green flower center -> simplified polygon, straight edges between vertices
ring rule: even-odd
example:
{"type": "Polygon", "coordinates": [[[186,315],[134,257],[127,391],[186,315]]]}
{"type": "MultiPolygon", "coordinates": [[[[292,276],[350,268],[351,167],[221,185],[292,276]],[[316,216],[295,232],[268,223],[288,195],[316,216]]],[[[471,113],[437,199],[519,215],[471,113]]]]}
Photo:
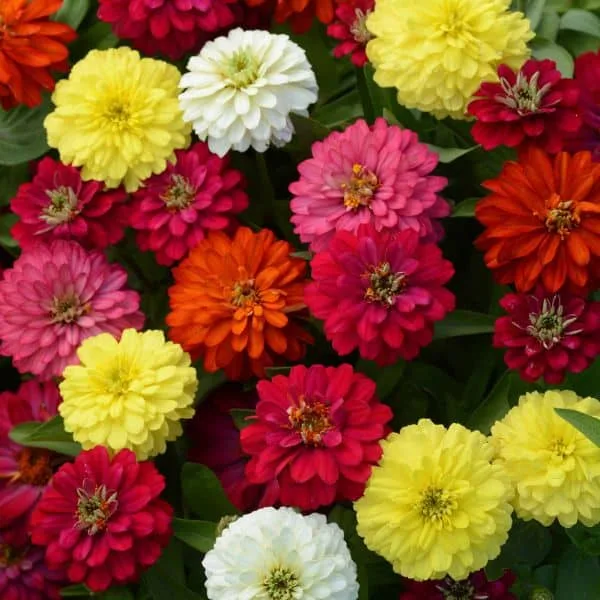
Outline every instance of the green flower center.
{"type": "Polygon", "coordinates": [[[18,565],[23,559],[26,553],[26,551],[18,549],[6,544],[0,544],[0,567],[6,568],[12,566],[18,565]]]}
{"type": "Polygon", "coordinates": [[[572,315],[564,315],[564,308],[560,302],[560,297],[555,296],[551,299],[544,299],[540,313],[530,313],[529,318],[530,324],[526,327],[526,332],[539,341],[547,351],[562,340],[565,335],[574,335],[579,333],[583,330],[578,330],[566,331],[567,328],[577,320],[577,317],[572,315]]]}
{"type": "Polygon", "coordinates": [[[423,491],[418,505],[418,511],[424,520],[437,523],[442,523],[446,522],[454,511],[456,504],[455,500],[450,493],[441,488],[430,486],[423,491]]]}
{"type": "Polygon", "coordinates": [[[514,110],[521,116],[537,112],[542,104],[542,100],[551,87],[549,83],[538,89],[539,72],[534,73],[529,80],[521,71],[518,71],[515,84],[511,86],[505,78],[500,78],[500,84],[505,95],[499,95],[495,97],[496,101],[505,105],[514,110]]]}
{"type": "Polygon", "coordinates": [[[171,177],[171,184],[166,191],[161,197],[168,209],[174,212],[180,210],[187,208],[193,201],[197,192],[197,188],[193,185],[189,179],[179,174],[173,174],[171,177]]]}
{"type": "Polygon", "coordinates": [[[380,185],[377,176],[370,170],[366,167],[358,163],[353,165],[352,169],[352,173],[348,182],[341,185],[342,190],[344,194],[343,199],[344,206],[349,210],[355,211],[362,207],[369,207],[375,192],[380,185]]]}
{"type": "Polygon", "coordinates": [[[260,63],[252,53],[247,50],[239,50],[233,55],[225,66],[223,74],[228,80],[229,86],[239,89],[246,88],[256,81],[259,77],[260,63]]]}
{"type": "Polygon", "coordinates": [[[479,594],[475,595],[475,590],[472,584],[468,580],[457,582],[448,577],[443,581],[445,582],[438,587],[443,596],[444,600],[486,600],[490,597],[486,594],[479,594]]]}
{"type": "Polygon", "coordinates": [[[368,282],[368,286],[364,294],[364,299],[370,302],[378,302],[388,308],[393,306],[395,299],[406,287],[408,283],[406,275],[402,272],[396,273],[392,272],[389,262],[383,262],[362,275],[368,282]]]}
{"type": "Polygon", "coordinates": [[[44,208],[40,215],[40,219],[46,222],[49,226],[54,227],[63,223],[71,221],[79,212],[77,209],[78,201],[78,197],[71,187],[61,186],[53,190],[46,190],[46,194],[50,200],[50,204],[44,208]]]}
{"type": "Polygon", "coordinates": [[[352,24],[349,30],[353,36],[355,41],[361,44],[366,44],[372,37],[372,35],[366,27],[366,20],[372,11],[368,10],[365,14],[361,9],[357,8],[355,10],[355,20],[352,24]]]}
{"type": "Polygon", "coordinates": [[[91,309],[90,305],[87,303],[82,304],[78,296],[74,294],[70,294],[65,296],[53,298],[50,310],[51,318],[53,323],[69,324],[74,323],[83,315],[89,313],[91,309]]]}
{"type": "Polygon", "coordinates": [[[263,588],[268,596],[269,600],[294,600],[295,594],[299,587],[299,578],[291,569],[284,567],[274,567],[264,579],[262,583],[263,588]]]}
{"type": "Polygon", "coordinates": [[[94,488],[91,492],[83,487],[77,490],[78,499],[76,513],[76,527],[83,530],[87,530],[88,535],[93,535],[106,529],[107,523],[118,507],[117,493],[108,490],[103,484],[94,488]]]}

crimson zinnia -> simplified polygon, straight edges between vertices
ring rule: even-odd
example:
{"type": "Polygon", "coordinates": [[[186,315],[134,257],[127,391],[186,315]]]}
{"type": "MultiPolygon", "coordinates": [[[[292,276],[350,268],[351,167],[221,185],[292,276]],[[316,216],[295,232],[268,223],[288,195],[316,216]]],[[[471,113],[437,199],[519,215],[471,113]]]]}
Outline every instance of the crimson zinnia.
{"type": "Polygon", "coordinates": [[[600,265],[600,165],[592,163],[591,152],[583,151],[572,155],[562,152],[552,158],[540,149],[531,147],[522,153],[518,161],[506,163],[499,177],[482,183],[491,193],[476,205],[475,216],[486,228],[475,242],[476,247],[485,252],[484,260],[500,284],[515,284],[518,291],[527,292],[540,282],[548,292],[553,293],[566,286],[575,291],[581,291],[591,285],[600,265]]]}
{"type": "Polygon", "coordinates": [[[106,448],[98,446],[91,450],[80,453],[73,462],[63,465],[54,476],[34,511],[31,520],[31,536],[34,543],[46,547],[46,563],[51,569],[67,565],[67,577],[74,583],[84,582],[93,592],[103,591],[112,585],[120,585],[137,581],[142,571],[156,562],[171,536],[172,507],[159,497],[165,486],[164,479],[152,462],[137,463],[134,452],[127,449],[121,450],[111,459],[106,448]]]}
{"type": "Polygon", "coordinates": [[[246,467],[246,475],[251,482],[265,484],[276,482],[279,488],[279,500],[281,504],[312,510],[328,505],[337,500],[356,500],[362,495],[373,464],[377,463],[381,455],[380,441],[389,431],[386,426],[392,417],[391,409],[377,400],[375,383],[364,375],[354,372],[351,365],[346,364],[338,367],[312,366],[308,368],[302,365],[293,367],[288,376],[277,375],[270,381],[260,381],[257,386],[259,401],[256,407],[256,420],[241,431],[242,449],[252,457],[246,467]]]}
{"type": "Polygon", "coordinates": [[[62,4],[62,0],[1,0],[0,5],[0,103],[6,111],[19,104],[24,104],[32,108],[42,102],[41,90],[54,90],[55,82],[51,73],[55,71],[63,72],[67,70],[68,51],[66,44],[76,38],[75,31],[67,25],[48,20],[49,16],[58,11],[62,4]]]}
{"type": "Polygon", "coordinates": [[[362,67],[367,63],[366,48],[367,42],[373,37],[366,26],[367,18],[374,8],[375,0],[339,0],[336,5],[334,21],[327,28],[327,34],[340,42],[332,52],[337,59],[347,55],[355,66],[362,67]]]}

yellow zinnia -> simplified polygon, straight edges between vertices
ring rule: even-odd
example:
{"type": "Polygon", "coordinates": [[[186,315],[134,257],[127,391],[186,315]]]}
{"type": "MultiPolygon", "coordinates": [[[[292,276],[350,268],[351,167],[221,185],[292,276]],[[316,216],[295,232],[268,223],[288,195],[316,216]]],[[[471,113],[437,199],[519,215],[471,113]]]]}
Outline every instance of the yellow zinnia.
{"type": "Polygon", "coordinates": [[[166,341],[162,331],[139,332],[127,328],[119,341],[106,333],[86,339],[79,348],[77,354],[81,364],[67,367],[63,374],[64,380],[59,386],[63,400],[59,407],[67,431],[86,449],[102,444],[115,452],[124,448],[131,449],[141,461],[165,451],[167,442],[176,439],[182,432],[180,420],[192,417],[194,412],[192,405],[197,387],[196,371],[191,365],[190,356],[177,344],[166,341]]]}
{"type": "Polygon", "coordinates": [[[398,91],[398,102],[404,106],[432,113],[439,118],[447,117],[464,118],[467,104],[482,82],[497,80],[497,67],[503,63],[516,70],[530,56],[527,42],[534,37],[529,21],[520,12],[509,12],[510,0],[377,0],[374,10],[367,20],[367,27],[376,37],[367,44],[367,54],[376,69],[375,82],[383,87],[396,87],[398,91]]]}
{"type": "Polygon", "coordinates": [[[448,429],[423,418],[416,424],[404,428],[398,433],[393,433],[382,443],[383,455],[379,465],[374,468],[363,497],[355,503],[358,523],[357,531],[364,538],[366,545],[389,561],[398,574],[416,580],[438,579],[449,575],[456,580],[462,580],[499,554],[501,545],[506,541],[511,524],[511,499],[513,491],[508,478],[500,466],[491,464],[493,454],[492,447],[481,433],[473,432],[458,424],[452,424],[448,429]]]}
{"type": "Polygon", "coordinates": [[[571,391],[548,391],[544,393],[532,392],[521,396],[518,405],[511,409],[504,418],[492,427],[491,439],[497,453],[497,462],[502,465],[515,484],[517,492],[514,501],[516,514],[525,520],[535,519],[547,527],[556,519],[565,527],[570,527],[580,521],[587,526],[592,526],[600,522],[600,449],[574,427],[556,413],[554,408],[567,408],[600,418],[600,402],[592,397],[581,398],[571,391]]]}
{"type": "Polygon", "coordinates": [[[138,52],[126,47],[101,51],[93,50],[73,67],[68,79],[58,82],[52,98],[56,108],[45,120],[48,144],[58,149],[62,163],[82,167],[82,179],[103,181],[110,188],[118,187],[123,182],[128,193],[138,189],[142,180],[165,170],[168,160],[174,161],[174,151],[189,146],[191,126],[184,123],[178,101],[178,85],[181,76],[177,68],[162,61],[148,58],[141,58],[138,52]]]}

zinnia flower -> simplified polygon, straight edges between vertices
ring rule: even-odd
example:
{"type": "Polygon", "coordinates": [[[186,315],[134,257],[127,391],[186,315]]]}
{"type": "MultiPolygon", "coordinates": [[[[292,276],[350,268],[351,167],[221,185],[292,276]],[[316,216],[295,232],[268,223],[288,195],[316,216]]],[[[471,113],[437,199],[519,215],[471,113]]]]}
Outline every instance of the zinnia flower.
{"type": "Polygon", "coordinates": [[[418,140],[417,134],[409,130],[387,125],[383,119],[378,119],[370,128],[362,118],[342,132],[334,132],[322,141],[315,142],[312,147],[312,157],[299,164],[300,179],[288,187],[294,196],[291,202],[295,231],[304,243],[309,243],[311,250],[318,252],[327,248],[335,232],[341,230],[356,232],[361,224],[373,223],[377,231],[385,230],[394,231],[413,229],[427,241],[437,241],[443,236],[443,229],[434,219],[449,215],[449,204],[438,194],[448,182],[445,178],[430,175],[438,161],[438,156],[418,140]]]}
{"type": "Polygon", "coordinates": [[[244,152],[251,146],[259,152],[264,152],[271,143],[279,147],[290,141],[294,132],[290,114],[308,115],[306,108],[317,100],[317,85],[315,77],[304,50],[285,35],[256,30],[250,31],[235,29],[227,35],[206,44],[197,56],[190,59],[187,66],[188,72],[182,76],[180,86],[184,90],[179,97],[184,120],[193,124],[195,132],[202,141],[207,140],[210,150],[222,157],[231,149],[244,152]]]}
{"type": "MultiPolygon", "coordinates": [[[[334,18],[334,0],[277,0],[275,4],[275,19],[279,24],[288,20],[294,33],[306,33],[312,26],[315,16],[322,23],[327,24],[334,18]]],[[[246,0],[247,4],[252,7],[258,7],[267,3],[271,0],[246,0]]]]}
{"type": "Polygon", "coordinates": [[[0,531],[0,599],[5,600],[60,600],[61,596],[60,591],[61,587],[66,584],[66,575],[62,565],[57,569],[49,569],[44,562],[44,550],[29,543],[27,533],[23,530],[15,536],[26,541],[16,544],[6,539],[5,532],[0,531]]]}
{"type": "Polygon", "coordinates": [[[240,430],[235,425],[231,410],[240,409],[253,410],[258,398],[255,390],[244,391],[242,384],[227,383],[210,394],[198,407],[195,414],[188,427],[187,432],[191,445],[188,455],[188,460],[206,465],[217,475],[230,501],[242,512],[249,512],[259,507],[274,504],[270,500],[265,486],[251,483],[246,476],[245,468],[249,458],[242,450],[240,439],[240,430]]]}
{"type": "Polygon", "coordinates": [[[56,108],[45,120],[48,144],[59,151],[62,163],[82,168],[82,178],[86,181],[91,179],[104,182],[109,188],[115,188],[124,183],[127,192],[139,189],[140,183],[154,173],[160,173],[166,169],[167,162],[175,159],[174,151],[189,145],[189,126],[183,122],[176,95],[181,73],[175,67],[162,61],[140,57],[139,53],[127,47],[101,51],[93,50],[74,66],[68,78],[58,83],[52,98],[56,108]]]}
{"type": "Polygon", "coordinates": [[[302,365],[293,367],[288,376],[275,376],[271,381],[261,380],[257,386],[259,401],[256,408],[256,419],[241,431],[242,449],[252,457],[246,468],[247,477],[251,482],[266,484],[277,481],[280,503],[310,510],[329,505],[335,501],[356,500],[362,495],[373,464],[377,463],[381,455],[380,440],[389,432],[385,424],[392,419],[391,409],[377,400],[375,383],[362,374],[354,372],[351,365],[346,364],[336,367],[312,366],[308,368],[302,365]]]}
{"type": "Polygon", "coordinates": [[[315,255],[311,262],[313,281],[306,288],[305,301],[313,315],[324,320],[324,332],[338,354],[345,356],[357,348],[363,358],[374,360],[380,365],[391,364],[401,357],[407,360],[415,358],[423,347],[432,342],[434,322],[439,321],[454,308],[454,295],[442,286],[452,277],[454,271],[451,263],[443,258],[440,249],[432,243],[422,243],[414,230],[406,230],[396,234],[378,232],[371,226],[360,227],[357,235],[344,231],[337,232],[331,241],[328,250],[315,255]]]}
{"type": "Polygon", "coordinates": [[[496,451],[496,462],[506,470],[516,488],[515,504],[516,515],[525,520],[534,519],[548,527],[556,518],[563,527],[571,527],[579,521],[588,527],[600,523],[600,449],[591,441],[555,412],[554,408],[567,408],[600,418],[600,401],[590,397],[581,398],[571,391],[552,390],[544,393],[532,392],[521,396],[517,406],[513,407],[502,420],[495,423],[491,430],[491,438],[496,451]]]}
{"type": "Polygon", "coordinates": [[[220,158],[210,152],[204,143],[199,142],[189,149],[176,151],[176,163],[168,165],[166,170],[144,182],[144,186],[134,194],[131,206],[131,224],[137,231],[136,240],[140,249],[154,251],[159,264],[170,265],[184,257],[190,249],[205,237],[207,231],[227,229],[231,224],[233,215],[244,210],[248,204],[248,198],[244,190],[245,183],[241,172],[228,167],[229,158],[220,158]]]}
{"type": "Polygon", "coordinates": [[[22,249],[27,249],[41,241],[50,242],[55,239],[72,239],[79,242],[86,247],[103,249],[120,241],[128,224],[130,207],[126,204],[127,196],[123,190],[105,191],[103,184],[95,181],[83,182],[78,169],[63,164],[46,156],[38,163],[36,173],[32,182],[21,185],[16,195],[11,201],[11,211],[21,218],[11,229],[11,233],[22,249]]]}
{"type": "Polygon", "coordinates": [[[58,240],[48,244],[39,244],[22,254],[0,280],[0,354],[12,357],[14,366],[22,373],[30,372],[42,379],[60,376],[67,365],[76,362],[76,349],[84,339],[102,332],[118,335],[127,327],[141,328],[145,318],[139,309],[140,298],[136,291],[126,289],[127,272],[117,264],[110,264],[100,251],[86,251],[77,242],[58,240]]]}
{"type": "Polygon", "coordinates": [[[374,468],[363,497],[355,503],[358,523],[357,531],[364,539],[367,547],[381,555],[392,564],[395,572],[414,580],[441,579],[448,575],[459,582],[498,556],[510,530],[512,508],[509,503],[513,494],[512,486],[502,467],[492,463],[493,447],[481,433],[471,431],[454,422],[448,429],[423,418],[417,424],[405,427],[382,442],[383,456],[378,466],[374,468]]]}
{"type": "MultiPolygon", "coordinates": [[[[10,431],[18,424],[35,421],[44,422],[56,415],[60,398],[56,384],[52,382],[41,383],[33,379],[22,384],[16,392],[0,392],[0,530],[10,528],[11,539],[20,528],[19,523],[25,531],[29,514],[52,476],[54,469],[60,461],[60,457],[47,449],[24,447],[12,441],[9,437],[10,431]]],[[[18,540],[19,545],[25,544],[26,537],[18,540]]],[[[2,562],[2,553],[0,549],[0,566],[2,562]]],[[[2,585],[0,575],[0,593],[2,585]]]]}
{"type": "Polygon", "coordinates": [[[191,365],[190,357],[176,344],[166,341],[163,331],[138,332],[127,328],[119,341],[109,334],[101,334],[85,340],[76,353],[81,364],[68,367],[64,372],[60,388],[63,401],[59,408],[66,429],[86,450],[100,444],[116,452],[124,448],[132,449],[140,461],[164,452],[168,441],[174,440],[182,434],[181,419],[192,418],[194,411],[192,406],[198,383],[195,370],[191,365]]]}
{"type": "Polygon", "coordinates": [[[339,58],[348,55],[355,66],[362,67],[368,62],[365,49],[367,43],[372,37],[366,26],[366,19],[372,11],[374,6],[374,0],[357,0],[343,1],[339,0],[335,9],[335,17],[333,21],[327,28],[327,35],[342,42],[333,50],[334,57],[339,58]]]}
{"type": "Polygon", "coordinates": [[[590,152],[585,151],[572,155],[562,152],[552,158],[539,149],[531,147],[515,162],[506,162],[499,177],[481,184],[492,193],[476,204],[475,216],[487,229],[476,239],[475,246],[485,252],[485,264],[493,271],[498,282],[502,284],[514,283],[519,292],[528,292],[538,283],[542,283],[547,292],[554,293],[566,286],[578,291],[590,284],[591,275],[600,264],[600,166],[592,164],[590,152]]]}
{"type": "Polygon", "coordinates": [[[257,233],[241,226],[232,239],[221,232],[212,232],[192,250],[189,256],[174,270],[175,284],[169,291],[171,312],[167,317],[170,338],[179,343],[195,358],[202,357],[206,371],[213,372],[223,368],[229,379],[246,378],[252,374],[263,378],[265,368],[274,365],[278,360],[297,361],[304,355],[305,344],[313,340],[302,328],[300,322],[305,307],[303,296],[306,273],[306,261],[290,256],[294,249],[286,242],[277,240],[271,231],[264,229],[257,233]]]}
{"type": "Polygon", "coordinates": [[[327,523],[325,516],[320,514],[302,515],[289,508],[264,508],[243,516],[231,523],[217,539],[214,547],[205,556],[202,562],[206,573],[206,589],[209,600],[231,600],[269,598],[285,600],[303,597],[307,599],[326,598],[330,600],[356,600],[358,596],[358,584],[356,578],[356,566],[352,559],[341,530],[336,523],[327,523]]]}
{"type": "Polygon", "coordinates": [[[465,118],[466,105],[483,82],[497,80],[497,68],[501,63],[517,70],[529,56],[527,44],[534,36],[529,23],[522,13],[509,11],[510,0],[424,0],[417,2],[399,2],[395,0],[378,0],[375,9],[367,20],[367,29],[377,37],[367,44],[367,56],[376,68],[375,80],[381,87],[397,87],[400,105],[432,113],[437,117],[465,118]]]}
{"type": "Polygon", "coordinates": [[[530,59],[517,72],[506,65],[501,65],[498,69],[499,82],[484,82],[474,95],[475,99],[468,106],[468,112],[478,120],[471,129],[472,137],[488,151],[502,144],[514,148],[527,140],[550,153],[556,153],[562,149],[566,137],[580,128],[581,121],[578,111],[579,86],[573,80],[563,78],[554,61],[548,60],[539,61],[530,59]]]}
{"type": "Polygon", "coordinates": [[[534,382],[543,376],[546,383],[557,384],[562,382],[567,371],[577,373],[586,369],[600,353],[600,302],[590,301],[566,293],[556,294],[545,293],[542,287],[538,286],[533,293],[525,294],[517,294],[509,293],[500,300],[500,304],[509,315],[498,318],[495,324],[494,347],[508,349],[503,359],[509,368],[518,370],[520,375],[525,381],[534,382]]]}
{"type": "Polygon", "coordinates": [[[94,592],[104,591],[110,586],[130,583],[138,580],[142,571],[156,562],[171,536],[172,507],[159,497],[165,486],[164,479],[152,462],[137,463],[134,453],[124,448],[111,459],[106,448],[99,446],[92,450],[79,454],[74,462],[63,465],[55,475],[32,515],[32,542],[46,547],[45,560],[50,569],[67,565],[67,576],[72,583],[83,583],[94,592]]]}
{"type": "Polygon", "coordinates": [[[6,111],[22,103],[32,108],[42,102],[41,90],[54,90],[55,83],[52,75],[53,71],[67,72],[68,49],[65,45],[76,38],[76,32],[68,25],[49,20],[48,16],[58,11],[62,4],[62,0],[2,0],[0,6],[0,104],[6,111]]]}
{"type": "Polygon", "coordinates": [[[495,581],[488,581],[484,571],[480,570],[472,574],[467,578],[461,581],[456,581],[447,576],[444,580],[420,582],[405,580],[405,591],[400,593],[399,600],[495,600],[517,600],[516,596],[509,591],[515,581],[515,575],[510,571],[506,571],[501,578],[495,581]]]}

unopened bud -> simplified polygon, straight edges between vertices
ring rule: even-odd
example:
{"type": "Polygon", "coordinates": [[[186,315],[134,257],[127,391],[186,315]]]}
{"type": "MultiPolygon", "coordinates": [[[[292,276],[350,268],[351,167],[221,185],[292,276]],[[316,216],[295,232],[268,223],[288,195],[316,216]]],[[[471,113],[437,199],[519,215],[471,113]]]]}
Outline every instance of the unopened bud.
{"type": "MultiPolygon", "coordinates": [[[[216,529],[216,536],[219,537],[228,526],[239,518],[237,515],[227,515],[222,517],[219,522],[216,529]]],[[[546,599],[541,599],[544,600],[546,599]]]]}
{"type": "Polygon", "coordinates": [[[554,600],[554,596],[552,592],[546,588],[541,587],[537,587],[530,592],[529,600],[554,600]]]}

